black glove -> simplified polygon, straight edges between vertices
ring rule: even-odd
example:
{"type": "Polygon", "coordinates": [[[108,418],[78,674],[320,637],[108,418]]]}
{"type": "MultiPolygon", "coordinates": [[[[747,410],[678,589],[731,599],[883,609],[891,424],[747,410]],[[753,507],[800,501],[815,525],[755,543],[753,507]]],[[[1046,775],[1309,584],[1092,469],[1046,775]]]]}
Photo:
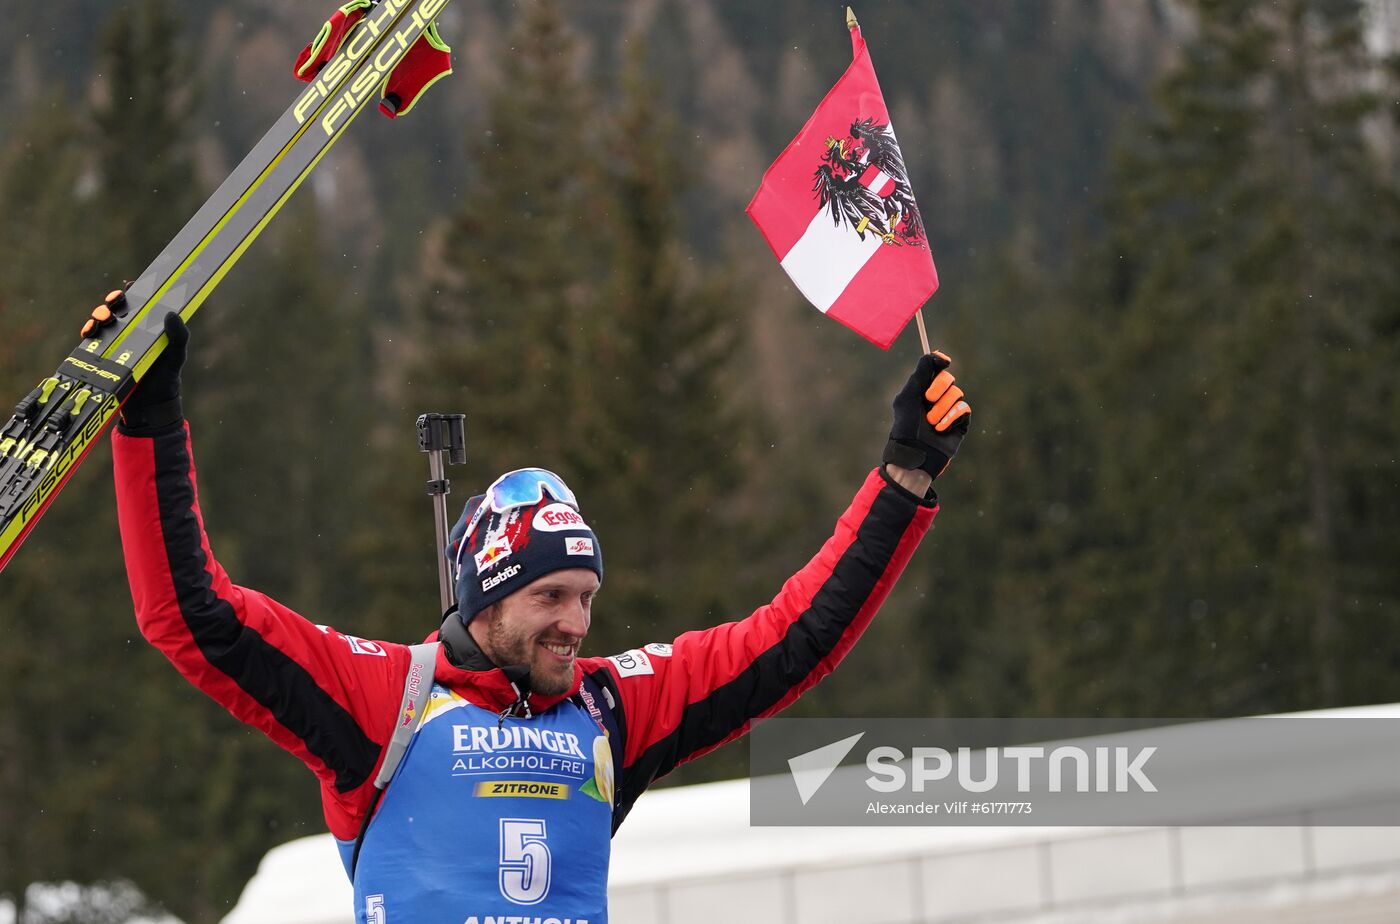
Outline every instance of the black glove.
{"type": "Polygon", "coordinates": [[[149,432],[165,428],[182,419],[182,413],[180,397],[181,371],[186,359],[189,336],[188,328],[177,312],[171,311],[164,317],[164,326],[168,346],[154,362],[123,405],[120,412],[122,427],[128,431],[149,432]]]}
{"type": "Polygon", "coordinates": [[[882,461],[910,469],[922,469],[935,478],[947,467],[969,429],[971,409],[961,388],[954,385],[954,378],[947,370],[952,361],[946,354],[936,351],[921,357],[917,367],[893,402],[894,422],[882,461]]]}

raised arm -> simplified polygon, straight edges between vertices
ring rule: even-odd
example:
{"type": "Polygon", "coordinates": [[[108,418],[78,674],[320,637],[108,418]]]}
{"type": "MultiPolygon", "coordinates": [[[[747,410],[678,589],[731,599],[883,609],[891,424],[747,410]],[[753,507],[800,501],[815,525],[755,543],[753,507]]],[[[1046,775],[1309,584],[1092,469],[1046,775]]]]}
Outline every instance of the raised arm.
{"type": "Polygon", "coordinates": [[[886,465],[871,472],[820,551],[785,584],[773,601],[742,620],[680,636],[670,644],[656,644],[585,663],[585,672],[614,693],[624,733],[623,765],[618,792],[618,822],[648,785],[678,766],[745,733],[753,720],[777,714],[831,671],[852,648],[891,590],[938,511],[930,481],[947,466],[969,426],[970,409],[947,371],[947,356],[925,356],[894,403],[895,422],[885,454],[886,465]]]}
{"type": "Polygon", "coordinates": [[[410,660],[405,647],[361,640],[313,623],[261,593],[235,585],[213,556],[200,512],[189,430],[181,415],[178,396],[179,368],[188,334],[176,316],[166,324],[172,344],[127,403],[113,440],[118,512],[126,565],[140,630],[184,676],[240,720],[255,727],[304,762],[322,781],[333,834],[353,837],[355,809],[363,804],[392,725],[410,660]]]}

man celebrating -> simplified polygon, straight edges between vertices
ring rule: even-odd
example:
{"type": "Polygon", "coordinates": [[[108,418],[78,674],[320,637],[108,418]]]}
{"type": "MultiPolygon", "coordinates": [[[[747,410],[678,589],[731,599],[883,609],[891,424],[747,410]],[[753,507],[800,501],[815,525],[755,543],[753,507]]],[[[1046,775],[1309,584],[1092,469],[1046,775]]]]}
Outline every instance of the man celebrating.
{"type": "Polygon", "coordinates": [[[745,733],[754,719],[775,715],[834,668],[870,622],[933,520],[937,506],[930,482],[945,469],[969,427],[970,409],[939,353],[925,355],[894,402],[894,424],[881,467],[871,472],[823,547],[771,600],[744,619],[608,657],[579,657],[603,574],[601,548],[574,494],[559,476],[541,468],[509,472],[468,502],[452,534],[459,606],[448,614],[432,649],[366,640],[313,623],[259,592],[235,585],[213,557],[199,511],[189,434],[180,409],[179,378],[189,334],[173,313],[166,318],[168,348],[127,402],[113,438],[119,519],[140,631],[193,683],[304,762],[320,780],[324,812],[354,885],[360,924],[484,924],[487,920],[604,924],[610,837],[646,787],[678,766],[745,733]],[[401,727],[407,750],[389,747],[401,727]]]}

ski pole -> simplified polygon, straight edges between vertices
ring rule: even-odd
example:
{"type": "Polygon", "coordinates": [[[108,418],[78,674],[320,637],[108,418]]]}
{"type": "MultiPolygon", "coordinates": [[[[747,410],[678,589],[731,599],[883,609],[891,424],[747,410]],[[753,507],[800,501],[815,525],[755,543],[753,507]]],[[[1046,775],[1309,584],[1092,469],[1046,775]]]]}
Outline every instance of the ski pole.
{"type": "Polygon", "coordinates": [[[465,436],[465,415],[427,413],[417,417],[417,431],[420,450],[428,454],[430,479],[427,483],[427,492],[433,500],[436,530],[435,534],[439,575],[439,589],[444,614],[455,604],[455,581],[446,556],[450,524],[447,513],[446,499],[451,489],[450,481],[446,476],[443,455],[447,452],[447,463],[457,465],[465,463],[466,457],[465,436]]]}

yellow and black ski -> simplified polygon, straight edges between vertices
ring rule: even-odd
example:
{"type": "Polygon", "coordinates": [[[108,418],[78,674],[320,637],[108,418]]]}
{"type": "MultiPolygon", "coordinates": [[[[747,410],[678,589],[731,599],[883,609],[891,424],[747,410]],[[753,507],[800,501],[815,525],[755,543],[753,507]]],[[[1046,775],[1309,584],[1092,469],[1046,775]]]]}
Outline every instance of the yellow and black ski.
{"type": "Polygon", "coordinates": [[[27,395],[0,430],[0,571],[113,418],[119,406],[166,345],[162,319],[173,310],[188,320],[370,100],[378,98],[391,70],[450,0],[378,0],[341,50],[122,297],[111,297],[84,325],[81,342],[54,372],[27,395]]]}

